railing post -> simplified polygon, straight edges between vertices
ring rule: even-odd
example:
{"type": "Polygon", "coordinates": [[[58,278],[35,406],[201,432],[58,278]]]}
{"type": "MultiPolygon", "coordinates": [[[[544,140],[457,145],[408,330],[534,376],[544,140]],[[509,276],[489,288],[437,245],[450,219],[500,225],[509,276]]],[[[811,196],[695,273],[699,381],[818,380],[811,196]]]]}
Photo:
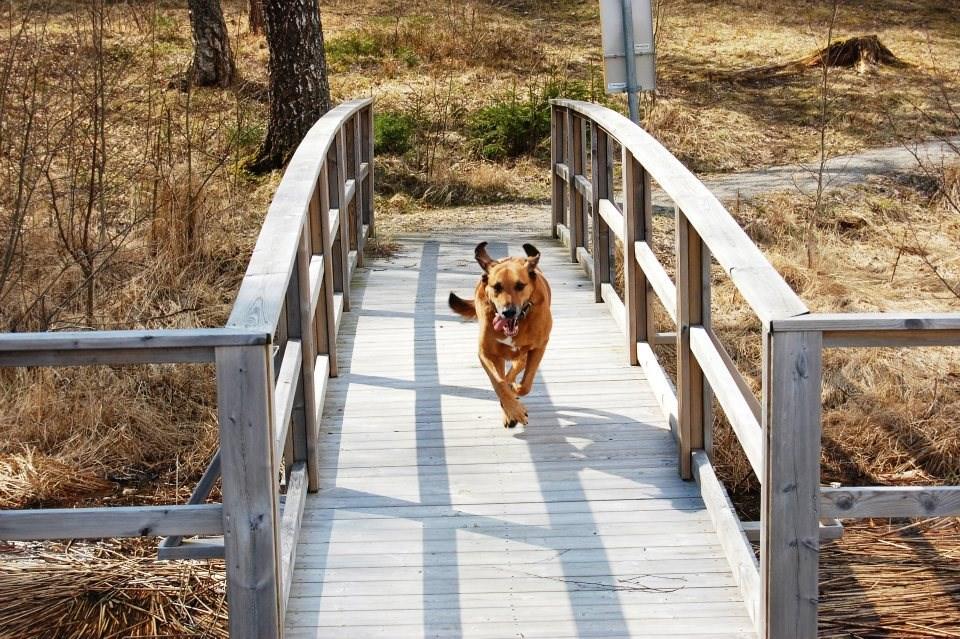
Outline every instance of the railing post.
{"type": "Polygon", "coordinates": [[[646,240],[648,232],[648,223],[649,181],[644,169],[628,150],[624,147],[622,161],[624,185],[624,262],[623,266],[624,288],[624,302],[627,313],[627,331],[626,342],[630,364],[638,366],[637,342],[649,341],[648,328],[648,317],[647,280],[636,260],[636,242],[646,240]]]}
{"type": "Polygon", "coordinates": [[[362,158],[362,138],[361,115],[359,111],[352,118],[353,140],[353,165],[352,169],[354,174],[354,199],[352,208],[354,224],[353,228],[356,240],[357,262],[358,267],[363,264],[363,202],[365,197],[364,184],[360,178],[362,158]]]}
{"type": "Polygon", "coordinates": [[[763,639],[814,639],[817,635],[819,528],[822,349],[822,334],[818,332],[774,332],[764,330],[764,369],[762,414],[765,446],[761,496],[761,626],[763,639]]]}
{"type": "Polygon", "coordinates": [[[609,137],[604,130],[591,121],[591,197],[592,233],[591,251],[594,262],[593,283],[596,303],[602,303],[601,284],[610,281],[610,230],[599,213],[599,203],[601,199],[612,200],[612,167],[609,137]]]}
{"type": "Polygon", "coordinates": [[[350,216],[350,206],[345,200],[345,183],[347,174],[345,130],[342,126],[335,137],[335,151],[337,158],[337,176],[336,187],[338,192],[339,222],[339,238],[341,250],[340,255],[341,261],[337,268],[341,269],[341,288],[343,295],[342,304],[343,312],[350,311],[350,281],[349,254],[351,249],[350,230],[351,223],[350,216]]]}
{"type": "Polygon", "coordinates": [[[584,245],[584,199],[576,187],[576,176],[583,174],[584,164],[583,123],[582,119],[572,112],[567,113],[567,138],[565,146],[567,150],[567,163],[569,170],[569,179],[567,185],[568,195],[570,203],[568,228],[570,239],[570,256],[573,263],[578,263],[577,248],[584,245]]]}
{"type": "MultiPolygon", "coordinates": [[[[319,460],[317,452],[318,435],[317,402],[315,388],[316,334],[311,313],[311,295],[309,277],[309,267],[311,255],[309,247],[309,228],[312,221],[308,216],[306,225],[300,239],[291,287],[296,291],[295,298],[288,298],[288,332],[290,337],[301,341],[302,362],[292,418],[291,430],[293,441],[292,462],[306,461],[308,477],[308,490],[314,492],[319,489],[319,460]]],[[[286,470],[288,475],[293,465],[288,464],[286,470]]]]}
{"type": "Polygon", "coordinates": [[[372,104],[362,111],[362,136],[363,160],[367,165],[367,174],[364,180],[364,207],[362,213],[362,223],[368,226],[368,237],[374,236],[374,146],[373,123],[374,116],[372,104]]]}
{"type": "Polygon", "coordinates": [[[311,201],[311,207],[317,206],[318,231],[313,231],[314,253],[318,252],[316,247],[320,247],[324,265],[323,283],[317,315],[314,319],[316,341],[318,353],[328,354],[329,372],[330,377],[338,377],[338,361],[336,347],[336,322],[333,293],[336,289],[336,275],[339,271],[339,258],[334,249],[336,241],[330,230],[330,198],[328,168],[325,164],[319,178],[315,196],[311,201]]]}
{"type": "Polygon", "coordinates": [[[677,351],[677,389],[679,433],[679,468],[682,479],[692,479],[692,451],[704,448],[705,417],[704,412],[704,376],[690,349],[690,327],[703,324],[703,259],[702,241],[681,210],[676,208],[676,235],[677,351]]]}
{"type": "Polygon", "coordinates": [[[232,639],[269,639],[281,637],[277,483],[278,479],[278,463],[275,455],[274,438],[272,361],[269,345],[252,347],[222,347],[216,349],[216,360],[222,475],[224,537],[230,634],[232,639]]]}
{"type": "Polygon", "coordinates": [[[555,105],[551,105],[551,183],[552,187],[551,206],[551,233],[554,238],[558,237],[557,225],[564,222],[565,211],[563,182],[557,172],[557,166],[564,159],[564,148],[563,143],[565,130],[563,120],[562,111],[555,105]]]}

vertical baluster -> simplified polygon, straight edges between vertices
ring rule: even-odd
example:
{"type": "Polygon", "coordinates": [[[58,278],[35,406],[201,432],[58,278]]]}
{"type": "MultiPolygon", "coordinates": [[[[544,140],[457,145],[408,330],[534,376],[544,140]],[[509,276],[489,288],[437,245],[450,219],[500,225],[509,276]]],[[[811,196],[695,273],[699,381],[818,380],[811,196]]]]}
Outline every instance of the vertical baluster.
{"type": "Polygon", "coordinates": [[[362,223],[367,225],[367,237],[372,237],[374,233],[374,160],[373,109],[372,105],[365,108],[362,112],[362,159],[367,165],[367,174],[364,180],[364,207],[362,213],[362,223]]]}
{"type": "Polygon", "coordinates": [[[551,208],[552,213],[551,222],[551,233],[554,238],[558,238],[557,225],[563,223],[565,218],[564,192],[563,183],[557,172],[557,165],[563,161],[564,155],[564,129],[562,110],[558,107],[551,104],[551,183],[552,187],[551,208]]]}
{"type": "Polygon", "coordinates": [[[330,188],[329,167],[326,163],[321,170],[314,199],[311,200],[311,207],[316,207],[318,226],[312,233],[315,253],[322,253],[324,265],[323,285],[317,315],[314,319],[315,334],[318,353],[326,353],[329,359],[329,376],[338,377],[338,360],[336,348],[336,319],[333,293],[336,289],[336,276],[339,271],[333,264],[339,264],[339,257],[335,254],[334,247],[337,241],[330,228],[330,188]]]}
{"type": "Polygon", "coordinates": [[[341,271],[341,289],[343,293],[343,312],[350,311],[350,252],[351,248],[350,231],[351,224],[349,211],[350,207],[345,200],[345,183],[348,171],[346,157],[347,144],[345,130],[342,126],[336,137],[335,150],[337,157],[337,176],[336,187],[338,191],[338,198],[340,214],[340,225],[338,234],[341,248],[341,261],[339,267],[341,271]]]}
{"type": "Polygon", "coordinates": [[[636,260],[635,242],[646,240],[648,236],[647,222],[649,214],[647,206],[649,180],[644,169],[625,147],[623,153],[624,204],[623,209],[625,227],[624,232],[624,301],[627,313],[627,329],[626,344],[631,365],[638,365],[637,342],[649,341],[648,326],[649,309],[647,281],[636,260]]]}
{"type": "Polygon", "coordinates": [[[593,221],[591,251],[594,261],[593,283],[596,303],[603,302],[601,295],[601,284],[610,280],[610,261],[609,230],[605,220],[599,215],[600,199],[611,199],[610,168],[609,137],[603,129],[591,121],[591,192],[592,196],[591,213],[593,221]]]}
{"type": "Polygon", "coordinates": [[[353,135],[353,164],[352,168],[354,176],[354,200],[352,206],[353,229],[355,233],[355,241],[357,253],[357,267],[361,266],[363,262],[363,214],[365,194],[364,183],[360,178],[362,158],[362,138],[361,113],[357,112],[352,119],[353,135]]]}
{"type": "Polygon", "coordinates": [[[702,266],[701,261],[703,256],[700,237],[678,207],[676,213],[676,267],[677,315],[677,386],[679,433],[680,474],[683,479],[692,479],[692,451],[704,447],[704,378],[696,359],[690,351],[690,327],[701,324],[703,316],[702,266]]]}
{"type": "Polygon", "coordinates": [[[583,126],[582,119],[570,111],[567,116],[567,162],[569,169],[569,179],[567,186],[570,208],[568,219],[568,227],[570,238],[569,248],[571,261],[577,263],[577,249],[584,244],[583,223],[584,209],[583,198],[576,187],[576,176],[582,174],[584,165],[583,126]]]}
{"type": "MultiPolygon", "coordinates": [[[[294,272],[291,283],[297,297],[288,304],[290,338],[301,340],[302,361],[290,431],[292,435],[293,451],[292,462],[305,461],[307,465],[309,491],[316,491],[319,486],[319,461],[317,453],[318,427],[317,403],[314,380],[317,351],[313,316],[311,312],[311,295],[309,274],[310,254],[309,242],[311,221],[309,217],[300,238],[294,272]]],[[[288,473],[293,463],[287,465],[288,473]]]]}

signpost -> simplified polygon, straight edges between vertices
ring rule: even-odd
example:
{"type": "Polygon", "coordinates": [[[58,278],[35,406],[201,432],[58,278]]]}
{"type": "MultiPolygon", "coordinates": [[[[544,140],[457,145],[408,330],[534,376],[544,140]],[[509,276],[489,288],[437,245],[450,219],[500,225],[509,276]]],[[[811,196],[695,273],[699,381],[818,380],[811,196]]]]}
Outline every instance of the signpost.
{"type": "Polygon", "coordinates": [[[631,120],[639,123],[638,90],[655,90],[655,58],[653,24],[651,0],[600,0],[600,7],[605,86],[607,93],[627,92],[631,120]],[[626,55],[631,50],[634,55],[626,55]]]}

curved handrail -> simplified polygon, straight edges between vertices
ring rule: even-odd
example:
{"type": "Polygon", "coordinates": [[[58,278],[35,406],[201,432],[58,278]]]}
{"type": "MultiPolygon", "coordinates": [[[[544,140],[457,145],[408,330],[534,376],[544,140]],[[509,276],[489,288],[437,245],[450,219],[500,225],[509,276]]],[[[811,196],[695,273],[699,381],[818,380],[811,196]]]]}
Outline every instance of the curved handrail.
{"type": "Polygon", "coordinates": [[[288,283],[292,274],[301,236],[324,164],[339,132],[357,113],[373,103],[373,97],[345,102],[332,109],[314,124],[298,146],[287,167],[271,202],[226,326],[237,328],[257,329],[273,334],[277,327],[288,283]]]}
{"type": "Polygon", "coordinates": [[[677,205],[758,316],[765,325],[773,320],[793,317],[809,313],[808,308],[774,268],[727,210],[700,180],[650,134],[622,115],[610,109],[593,103],[563,99],[552,100],[553,105],[574,111],[603,129],[636,159],[663,190],[677,205]]]}

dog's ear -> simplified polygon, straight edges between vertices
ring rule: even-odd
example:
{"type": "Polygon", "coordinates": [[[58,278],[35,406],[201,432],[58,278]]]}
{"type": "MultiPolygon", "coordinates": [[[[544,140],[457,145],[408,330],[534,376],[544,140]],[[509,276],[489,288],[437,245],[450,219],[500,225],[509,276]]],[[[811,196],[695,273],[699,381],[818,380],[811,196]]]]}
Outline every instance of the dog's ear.
{"type": "Polygon", "coordinates": [[[482,242],[475,247],[475,258],[479,265],[480,265],[484,272],[487,272],[492,265],[496,263],[489,255],[486,250],[487,242],[482,242]]]}
{"type": "Polygon", "coordinates": [[[529,271],[533,273],[538,265],[540,257],[540,253],[538,249],[531,244],[527,243],[522,246],[527,256],[527,263],[529,271]]]}

